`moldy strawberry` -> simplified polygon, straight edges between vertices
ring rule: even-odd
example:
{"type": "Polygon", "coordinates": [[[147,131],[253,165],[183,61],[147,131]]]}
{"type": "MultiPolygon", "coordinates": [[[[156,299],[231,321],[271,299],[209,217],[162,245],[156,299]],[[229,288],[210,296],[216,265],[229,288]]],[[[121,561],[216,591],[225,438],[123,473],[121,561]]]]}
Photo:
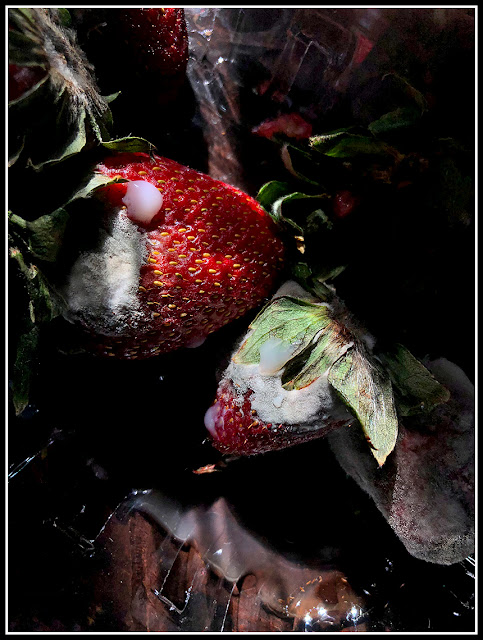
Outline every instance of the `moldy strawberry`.
{"type": "Polygon", "coordinates": [[[197,346],[211,333],[259,305],[271,292],[283,259],[283,245],[277,236],[275,224],[260,205],[252,198],[239,190],[166,158],[140,153],[118,153],[107,158],[96,167],[96,173],[114,182],[96,189],[94,198],[103,205],[104,212],[95,246],[81,247],[73,262],[61,289],[67,308],[64,317],[86,329],[92,338],[90,347],[99,354],[129,359],[144,358],[187,346],[197,346]]]}

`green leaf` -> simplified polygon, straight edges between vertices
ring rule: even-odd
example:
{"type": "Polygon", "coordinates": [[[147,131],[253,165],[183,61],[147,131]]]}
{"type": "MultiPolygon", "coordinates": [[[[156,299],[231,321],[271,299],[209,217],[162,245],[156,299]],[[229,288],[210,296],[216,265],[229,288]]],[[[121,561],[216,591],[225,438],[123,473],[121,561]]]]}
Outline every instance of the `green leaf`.
{"type": "Polygon", "coordinates": [[[325,148],[327,149],[321,152],[330,157],[337,158],[354,158],[358,156],[385,156],[400,157],[399,152],[384,142],[367,136],[351,135],[337,140],[330,148],[325,148]]]}
{"type": "Polygon", "coordinates": [[[22,252],[16,247],[10,247],[10,257],[16,261],[25,282],[30,301],[30,309],[31,321],[34,323],[41,323],[49,321],[61,314],[63,310],[62,303],[52,292],[45,277],[37,266],[33,264],[27,264],[24,259],[22,252]]]}
{"type": "Polygon", "coordinates": [[[102,142],[102,146],[112,151],[121,152],[145,152],[151,154],[156,149],[154,145],[145,139],[138,137],[131,137],[130,136],[102,142]]]}
{"type": "Polygon", "coordinates": [[[121,177],[112,178],[100,173],[89,173],[80,184],[76,190],[69,199],[65,206],[78,199],[90,197],[96,190],[104,186],[111,184],[123,182],[127,182],[128,180],[121,177]]]}
{"type": "Polygon", "coordinates": [[[369,124],[368,128],[375,136],[410,127],[420,121],[421,113],[416,107],[401,107],[393,111],[386,113],[377,120],[369,124]]]}
{"type": "Polygon", "coordinates": [[[12,148],[12,150],[9,150],[8,167],[12,167],[20,156],[24,148],[25,144],[25,136],[22,136],[15,140],[12,140],[13,136],[9,136],[9,144],[12,148]]]}
{"type": "Polygon", "coordinates": [[[121,91],[117,91],[117,92],[110,94],[107,96],[103,96],[103,98],[107,104],[109,104],[115,100],[121,93],[121,91]]]}
{"type": "Polygon", "coordinates": [[[281,156],[287,170],[298,179],[313,186],[320,187],[320,179],[321,169],[313,155],[310,151],[303,149],[292,144],[285,144],[282,149],[281,156]]]}
{"type": "Polygon", "coordinates": [[[317,209],[311,213],[307,217],[305,230],[306,234],[317,234],[323,231],[330,231],[333,227],[333,223],[322,209],[317,209]]]}
{"type": "Polygon", "coordinates": [[[238,364],[260,364],[260,347],[270,339],[279,340],[287,346],[287,359],[292,358],[306,348],[320,331],[330,322],[327,305],[321,304],[315,304],[287,296],[283,296],[272,301],[263,309],[250,326],[251,332],[232,359],[238,364]]]}
{"type": "Polygon", "coordinates": [[[349,132],[353,131],[354,127],[345,127],[323,134],[319,134],[311,137],[309,141],[311,148],[312,148],[323,153],[327,150],[330,150],[340,139],[345,138],[349,135],[349,132]]]}
{"type": "Polygon", "coordinates": [[[39,341],[39,326],[32,325],[20,337],[17,345],[16,358],[13,368],[11,384],[12,388],[12,400],[14,405],[16,416],[20,415],[28,405],[31,385],[31,380],[37,364],[37,356],[39,341]]]}
{"type": "Polygon", "coordinates": [[[312,270],[306,262],[298,262],[292,267],[292,271],[297,280],[301,281],[305,281],[312,276],[312,270]]]}
{"type": "MultiPolygon", "coordinates": [[[[308,217],[303,215],[307,210],[308,203],[311,210],[312,206],[316,206],[326,202],[325,197],[321,195],[310,195],[300,192],[294,192],[287,195],[282,196],[273,203],[271,210],[271,214],[276,222],[288,224],[296,230],[298,234],[303,236],[305,232],[304,227],[304,219],[308,217]],[[296,205],[303,205],[304,209],[296,205]]],[[[314,218],[307,218],[313,222],[315,222],[314,218]]],[[[315,210],[321,212],[320,207],[315,210]]],[[[325,218],[326,223],[329,220],[325,218]]],[[[311,213],[315,213],[313,210],[311,213]]]]}
{"type": "Polygon", "coordinates": [[[329,382],[355,414],[361,425],[366,438],[379,465],[382,466],[396,444],[398,429],[398,422],[391,383],[388,377],[382,369],[375,361],[364,355],[358,349],[352,348],[331,367],[328,376],[329,382]]]}
{"type": "Polygon", "coordinates": [[[335,322],[328,322],[314,338],[313,343],[297,358],[295,358],[288,363],[282,377],[283,388],[287,390],[299,390],[309,385],[322,375],[327,372],[330,368],[345,352],[353,343],[348,338],[341,335],[340,326],[335,322]]]}
{"type": "Polygon", "coordinates": [[[339,275],[347,268],[347,264],[343,265],[338,265],[336,266],[326,265],[315,267],[314,272],[314,277],[320,282],[324,282],[335,279],[339,275]]]}
{"type": "Polygon", "coordinates": [[[74,115],[68,113],[70,108],[68,94],[64,91],[62,94],[62,106],[57,117],[57,126],[61,131],[63,130],[62,123],[70,122],[71,126],[66,139],[62,133],[59,137],[62,142],[62,144],[50,153],[48,159],[40,162],[30,159],[29,163],[36,172],[41,170],[47,165],[58,163],[80,152],[86,146],[87,140],[86,127],[85,123],[86,119],[86,109],[82,106],[79,107],[79,111],[74,115]]]}
{"type": "Polygon", "coordinates": [[[389,351],[385,352],[379,356],[389,374],[397,394],[397,403],[399,411],[403,416],[410,416],[422,411],[429,412],[437,405],[448,401],[450,397],[449,391],[437,381],[421,362],[417,359],[402,344],[397,344],[389,351]]]}
{"type": "Polygon", "coordinates": [[[272,209],[272,205],[279,199],[284,196],[289,194],[292,190],[289,184],[281,181],[270,181],[262,186],[256,197],[257,200],[266,211],[270,213],[272,209]]]}
{"type": "Polygon", "coordinates": [[[412,101],[416,107],[417,106],[421,113],[427,110],[428,105],[424,95],[404,78],[396,73],[391,72],[384,75],[382,79],[383,81],[388,79],[392,80],[394,86],[393,91],[398,88],[401,93],[412,101]]]}
{"type": "Polygon", "coordinates": [[[60,22],[64,27],[70,27],[72,23],[72,20],[71,15],[68,9],[64,8],[58,8],[57,11],[60,22]]]}

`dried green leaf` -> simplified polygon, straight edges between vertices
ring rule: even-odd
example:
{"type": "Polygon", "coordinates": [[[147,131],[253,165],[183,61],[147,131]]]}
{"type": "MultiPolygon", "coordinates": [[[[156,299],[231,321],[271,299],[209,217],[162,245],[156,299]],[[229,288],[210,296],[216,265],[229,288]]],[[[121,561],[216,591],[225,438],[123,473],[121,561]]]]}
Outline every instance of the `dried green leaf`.
{"type": "Polygon", "coordinates": [[[414,107],[400,107],[393,111],[386,113],[377,120],[372,122],[368,126],[369,131],[375,135],[383,135],[393,131],[407,128],[412,126],[419,122],[421,117],[421,111],[414,107]]]}
{"type": "Polygon", "coordinates": [[[437,381],[421,362],[417,359],[402,344],[396,344],[391,350],[385,352],[379,356],[390,376],[397,395],[397,405],[401,415],[407,416],[422,412],[430,412],[437,405],[448,401],[450,397],[449,391],[437,381]]]}
{"type": "Polygon", "coordinates": [[[107,96],[103,96],[104,99],[106,103],[110,104],[112,102],[121,94],[121,91],[117,91],[117,92],[110,94],[107,96]]]}
{"type": "Polygon", "coordinates": [[[9,136],[9,150],[8,167],[12,167],[20,156],[24,148],[25,144],[25,136],[21,136],[13,140],[13,136],[9,136]]]}
{"type": "Polygon", "coordinates": [[[121,177],[112,178],[100,173],[90,173],[83,181],[72,195],[69,200],[64,206],[66,206],[75,200],[89,197],[98,189],[106,185],[122,182],[126,182],[127,180],[121,177]]]}
{"type": "Polygon", "coordinates": [[[353,343],[341,335],[340,328],[336,322],[329,321],[314,338],[313,343],[298,357],[288,362],[282,377],[283,388],[287,390],[299,390],[309,385],[322,375],[328,372],[330,368],[346,351],[353,343]]]}
{"type": "Polygon", "coordinates": [[[39,338],[39,326],[33,325],[20,336],[17,346],[15,363],[13,367],[11,383],[12,397],[16,415],[20,415],[28,405],[30,392],[31,382],[33,374],[36,369],[39,338]]]}
{"type": "Polygon", "coordinates": [[[143,152],[151,154],[155,150],[155,146],[145,139],[138,137],[131,137],[130,136],[102,142],[102,146],[112,151],[121,152],[143,152]]]}
{"type": "Polygon", "coordinates": [[[330,322],[327,305],[310,303],[299,299],[283,296],[272,301],[263,309],[250,326],[251,332],[232,359],[239,364],[258,364],[260,360],[260,347],[270,339],[276,339],[288,346],[287,359],[292,358],[308,346],[319,332],[330,322]]]}
{"type": "Polygon", "coordinates": [[[50,214],[45,215],[27,223],[27,228],[29,232],[29,248],[33,256],[41,260],[52,262],[56,260],[68,222],[69,216],[68,212],[64,208],[60,208],[50,214]]]}
{"type": "Polygon", "coordinates": [[[398,151],[384,142],[367,136],[349,135],[340,139],[338,138],[330,148],[326,148],[322,153],[330,157],[343,159],[348,158],[354,158],[360,156],[384,156],[399,157],[400,155],[398,151]]]}
{"type": "Polygon", "coordinates": [[[47,160],[39,161],[31,158],[29,164],[35,171],[40,171],[47,165],[60,162],[82,151],[85,147],[87,142],[86,121],[86,109],[82,106],[79,107],[79,111],[74,117],[66,112],[70,109],[69,98],[67,94],[64,90],[62,93],[62,106],[57,118],[57,125],[62,132],[62,122],[68,120],[71,125],[66,137],[60,135],[61,144],[51,151],[47,160]]]}
{"type": "Polygon", "coordinates": [[[352,409],[359,421],[372,452],[381,467],[395,446],[398,432],[398,421],[391,382],[381,367],[371,358],[361,353],[360,349],[352,348],[331,367],[328,376],[328,381],[339,394],[347,405],[352,409]]]}
{"type": "Polygon", "coordinates": [[[311,137],[309,141],[311,148],[312,148],[323,153],[327,150],[333,148],[334,144],[340,141],[340,139],[346,138],[355,127],[345,127],[323,134],[319,134],[311,137]]]}

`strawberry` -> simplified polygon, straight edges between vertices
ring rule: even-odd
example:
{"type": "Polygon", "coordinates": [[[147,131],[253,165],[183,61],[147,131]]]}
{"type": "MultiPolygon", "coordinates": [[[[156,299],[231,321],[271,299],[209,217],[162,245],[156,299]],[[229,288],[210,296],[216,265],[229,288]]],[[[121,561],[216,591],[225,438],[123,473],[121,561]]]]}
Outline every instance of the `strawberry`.
{"type": "Polygon", "coordinates": [[[475,531],[475,392],[473,384],[459,367],[444,358],[426,362],[426,366],[448,391],[449,399],[428,413],[403,418],[391,463],[382,469],[377,467],[359,434],[351,429],[331,433],[328,438],[329,444],[340,465],[374,501],[377,507],[409,552],[419,559],[443,565],[456,564],[474,552],[475,531]]]}
{"type": "Polygon", "coordinates": [[[312,125],[305,120],[298,113],[281,114],[274,119],[265,120],[251,131],[256,135],[270,139],[279,134],[285,135],[286,137],[293,138],[297,140],[301,140],[310,138],[312,134],[312,125]]]}
{"type": "Polygon", "coordinates": [[[184,80],[188,59],[188,37],[183,8],[97,8],[76,10],[73,13],[80,41],[90,61],[94,64],[99,82],[104,91],[111,92],[122,90],[121,98],[128,100],[129,104],[138,104],[140,98],[149,98],[163,104],[173,100],[184,80]],[[110,55],[106,56],[106,50],[115,50],[115,65],[110,55]]]}
{"type": "Polygon", "coordinates": [[[400,345],[391,350],[375,351],[376,341],[354,318],[332,288],[320,286],[310,294],[294,282],[288,281],[282,286],[250,325],[248,332],[235,350],[228,366],[222,375],[214,402],[205,415],[205,423],[214,447],[225,454],[250,455],[278,450],[311,440],[348,427],[355,430],[381,467],[392,452],[398,438],[398,415],[412,415],[423,407],[426,412],[449,399],[448,392],[415,357],[400,345]]]}
{"type": "Polygon", "coordinates": [[[205,415],[205,424],[210,434],[214,447],[223,453],[242,456],[259,454],[279,450],[309,441],[326,435],[335,429],[346,426],[354,420],[348,415],[338,420],[327,421],[311,428],[304,428],[298,425],[277,422],[273,423],[262,421],[252,403],[253,390],[249,390],[240,394],[232,380],[226,379],[221,382],[218,388],[214,404],[210,407],[205,415]]]}
{"type": "Polygon", "coordinates": [[[40,80],[46,76],[46,71],[40,67],[32,66],[19,66],[15,64],[9,64],[8,69],[8,97],[9,101],[17,100],[33,88],[40,80]]]}
{"type": "Polygon", "coordinates": [[[188,60],[188,40],[183,8],[138,8],[118,11],[116,23],[118,30],[118,36],[123,39],[127,54],[132,57],[133,68],[146,70],[155,78],[176,76],[185,72],[188,60]]]}
{"type": "Polygon", "coordinates": [[[260,304],[272,289],[283,254],[283,244],[277,237],[275,224],[255,200],[239,190],[169,159],[144,153],[118,153],[107,158],[95,168],[97,175],[126,182],[113,182],[96,190],[95,198],[103,204],[105,213],[97,246],[82,250],[72,264],[61,291],[67,306],[65,317],[75,323],[80,323],[91,335],[94,350],[99,354],[129,359],[144,358],[187,346],[197,346],[211,333],[260,304]]]}
{"type": "MultiPolygon", "coordinates": [[[[294,282],[287,282],[277,292],[271,301],[257,317],[239,346],[233,353],[231,360],[220,381],[214,403],[205,414],[205,425],[210,434],[213,446],[225,454],[250,455],[278,450],[324,436],[332,430],[349,425],[355,421],[354,416],[337,397],[327,380],[327,375],[321,375],[327,366],[327,361],[322,364],[322,372],[313,371],[299,385],[296,379],[286,379],[284,372],[290,371],[292,362],[298,359],[302,364],[303,355],[324,328],[330,332],[325,305],[305,291],[294,282]]],[[[334,333],[334,343],[329,350],[339,346],[338,356],[345,350],[344,341],[334,333]]]]}

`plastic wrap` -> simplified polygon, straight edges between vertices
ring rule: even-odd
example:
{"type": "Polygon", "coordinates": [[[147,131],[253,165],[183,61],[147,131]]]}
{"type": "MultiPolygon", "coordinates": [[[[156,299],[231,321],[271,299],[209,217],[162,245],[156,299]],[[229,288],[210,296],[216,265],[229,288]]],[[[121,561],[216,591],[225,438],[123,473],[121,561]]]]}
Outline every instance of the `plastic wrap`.
{"type": "MultiPolygon", "coordinates": [[[[59,355],[44,362],[35,398],[17,425],[22,437],[12,439],[10,469],[11,539],[11,631],[42,631],[143,632],[147,631],[214,632],[314,631],[467,632],[474,630],[474,560],[472,556],[445,568],[410,556],[366,494],[338,467],[325,441],[259,458],[237,461],[220,471],[215,453],[207,443],[202,418],[215,392],[215,370],[244,326],[237,324],[191,354],[168,356],[162,362],[102,363],[94,369],[87,360],[59,355]],[[187,402],[173,406],[169,399],[178,397],[183,384],[187,402]]],[[[298,114],[308,126],[328,130],[341,112],[368,121],[364,96],[374,78],[391,69],[396,57],[412,60],[423,78],[428,66],[436,70],[431,34],[449,31],[465,46],[465,36],[474,32],[473,17],[468,9],[294,8],[186,8],[190,51],[188,79],[197,106],[192,125],[205,141],[207,173],[254,195],[266,180],[279,179],[284,168],[283,157],[253,130],[284,115],[298,114]],[[375,45],[383,39],[385,43],[374,56],[375,45]]]]}

